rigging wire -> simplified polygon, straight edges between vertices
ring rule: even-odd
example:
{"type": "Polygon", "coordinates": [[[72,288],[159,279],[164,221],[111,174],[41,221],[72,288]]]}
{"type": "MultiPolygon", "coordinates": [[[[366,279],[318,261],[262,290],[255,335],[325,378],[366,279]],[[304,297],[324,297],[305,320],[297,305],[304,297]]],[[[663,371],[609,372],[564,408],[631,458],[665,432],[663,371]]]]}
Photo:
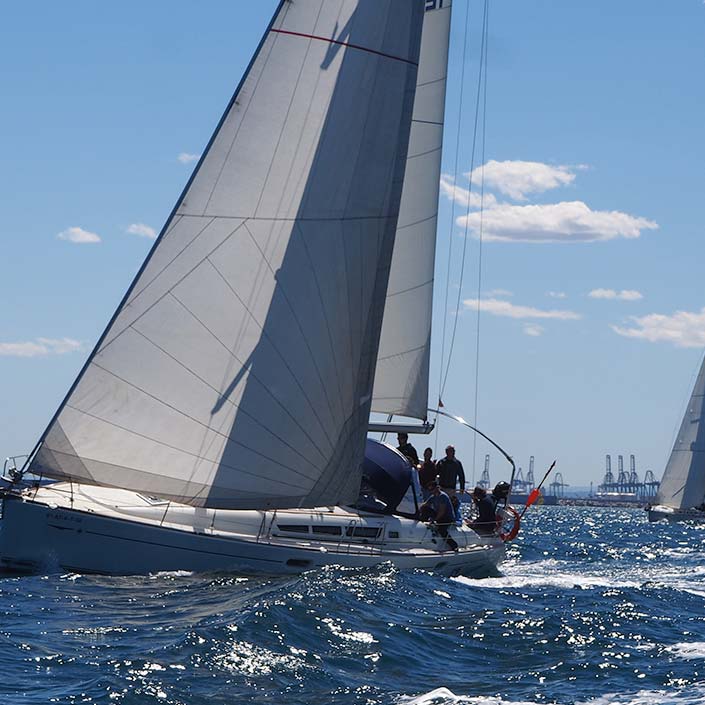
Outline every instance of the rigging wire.
{"type": "Polygon", "coordinates": [[[465,232],[464,234],[460,274],[458,286],[458,293],[447,363],[439,395],[442,397],[446,384],[451,364],[454,347],[460,308],[467,250],[468,217],[471,206],[472,187],[473,183],[472,176],[474,169],[478,127],[481,99],[482,78],[484,66],[488,10],[489,0],[485,0],[483,16],[480,67],[478,78],[475,113],[474,120],[468,195],[466,213],[465,232]]]}
{"type": "MultiPolygon", "coordinates": [[[[484,199],[485,185],[484,178],[486,158],[486,134],[488,53],[489,35],[488,31],[489,21],[489,0],[486,0],[485,24],[484,31],[485,36],[484,49],[484,75],[481,155],[480,200],[480,217],[479,236],[476,326],[475,375],[473,425],[477,425],[478,419],[480,349],[481,294],[482,278],[483,231],[484,219],[484,199]]],[[[477,454],[477,435],[473,435],[473,451],[472,482],[475,483],[477,454]]],[[[467,220],[465,235],[467,239],[467,220]]]]}
{"type": "MultiPolygon", "coordinates": [[[[446,292],[441,360],[441,380],[439,384],[439,407],[443,404],[442,399],[446,386],[453,355],[460,311],[466,260],[469,227],[468,223],[471,204],[479,119],[482,105],[482,158],[484,166],[486,126],[487,76],[487,56],[489,13],[489,0],[484,0],[479,69],[476,96],[468,190],[466,208],[465,223],[458,290],[451,337],[445,369],[443,369],[450,272],[452,241],[452,234],[455,218],[455,192],[458,173],[458,147],[456,143],[456,161],[454,177],[454,187],[451,214],[449,252],[446,285],[446,292]]],[[[484,195],[484,167],[481,174],[482,181],[480,205],[481,207],[480,216],[482,224],[482,210],[484,195]]],[[[479,369],[476,357],[475,413],[477,417],[477,385],[479,369]]],[[[475,473],[476,439],[474,439],[473,450],[473,482],[475,473]]],[[[466,16],[466,40],[468,31],[469,6],[466,16]]],[[[459,143],[460,120],[459,118],[457,139],[459,143]]],[[[477,345],[479,350],[479,327],[477,345]]],[[[462,99],[459,109],[462,110],[462,99]]],[[[482,282],[478,281],[478,287],[482,282]]]]}
{"type": "MultiPolygon", "coordinates": [[[[456,185],[459,168],[459,162],[461,127],[461,120],[464,98],[466,61],[467,57],[470,13],[470,4],[471,0],[467,0],[465,17],[461,67],[460,90],[457,118],[457,125],[455,141],[455,157],[453,175],[453,196],[451,200],[451,213],[448,242],[448,253],[446,273],[446,281],[443,314],[443,323],[441,339],[441,350],[439,370],[438,406],[442,406],[443,371],[445,352],[447,321],[452,253],[453,231],[455,218],[456,192],[456,185]]],[[[435,420],[437,433],[434,442],[434,457],[436,454],[436,446],[439,435],[439,420],[438,415],[435,420]]]]}

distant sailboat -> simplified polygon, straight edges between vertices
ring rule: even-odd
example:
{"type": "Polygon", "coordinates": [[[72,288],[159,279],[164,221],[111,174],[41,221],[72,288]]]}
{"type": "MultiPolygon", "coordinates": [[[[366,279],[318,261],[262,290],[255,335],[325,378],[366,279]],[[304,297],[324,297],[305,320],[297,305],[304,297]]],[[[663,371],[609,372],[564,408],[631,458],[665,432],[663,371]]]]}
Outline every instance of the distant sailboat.
{"type": "Polygon", "coordinates": [[[664,519],[671,521],[705,521],[705,408],[704,404],[705,392],[705,358],[701,366],[677,436],[653,505],[648,508],[649,521],[664,519]]]}
{"type": "Polygon", "coordinates": [[[490,574],[505,554],[501,536],[479,536],[467,526],[450,529],[459,550],[449,550],[435,530],[403,509],[403,495],[413,491],[414,470],[395,449],[366,439],[371,410],[426,421],[434,260],[450,17],[450,0],[283,0],[192,176],[149,255],[24,469],[59,481],[49,486],[5,492],[0,537],[0,566],[14,570],[40,570],[52,565],[83,572],[138,573],[172,569],[295,572],[327,564],[363,566],[389,561],[399,566],[478,575],[490,574]],[[361,480],[371,494],[360,496],[361,480]]]}

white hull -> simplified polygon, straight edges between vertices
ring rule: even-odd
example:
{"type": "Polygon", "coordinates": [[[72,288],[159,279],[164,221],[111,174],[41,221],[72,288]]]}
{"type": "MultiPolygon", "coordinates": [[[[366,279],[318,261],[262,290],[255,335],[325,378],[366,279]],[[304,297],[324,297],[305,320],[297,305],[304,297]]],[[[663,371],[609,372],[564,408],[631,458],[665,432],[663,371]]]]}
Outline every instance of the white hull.
{"type": "Polygon", "coordinates": [[[295,573],[328,565],[363,567],[389,562],[402,569],[418,568],[450,574],[484,577],[497,574],[497,566],[504,557],[504,543],[497,537],[480,537],[469,528],[451,528],[451,537],[460,545],[457,551],[448,550],[443,539],[424,523],[400,517],[366,513],[341,507],[306,510],[250,511],[206,510],[154,500],[129,491],[92,487],[62,483],[4,497],[0,525],[0,568],[6,571],[37,572],[56,570],[109,574],[138,574],[177,570],[280,574],[295,573]]]}
{"type": "Polygon", "coordinates": [[[676,509],[663,505],[658,505],[648,508],[648,519],[652,522],[659,521],[664,519],[670,522],[680,522],[684,521],[699,522],[705,522],[705,512],[693,508],[689,509],[676,509]]]}

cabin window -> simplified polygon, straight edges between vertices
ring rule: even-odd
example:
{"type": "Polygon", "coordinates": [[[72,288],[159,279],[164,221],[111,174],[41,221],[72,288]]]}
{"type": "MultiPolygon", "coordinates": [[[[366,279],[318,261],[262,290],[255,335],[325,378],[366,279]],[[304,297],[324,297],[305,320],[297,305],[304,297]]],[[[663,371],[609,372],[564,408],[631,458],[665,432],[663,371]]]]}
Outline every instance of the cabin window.
{"type": "Polygon", "coordinates": [[[313,526],[312,530],[314,534],[321,534],[341,536],[342,532],[342,528],[339,526],[329,526],[323,525],[321,526],[313,526]]]}
{"type": "Polygon", "coordinates": [[[295,533],[309,533],[309,527],[305,525],[284,525],[278,524],[277,527],[280,531],[295,533]]]}
{"type": "Polygon", "coordinates": [[[345,530],[348,537],[365,538],[377,538],[381,532],[381,527],[349,527],[345,530]]]}
{"type": "Polygon", "coordinates": [[[389,531],[388,536],[389,538],[398,539],[399,537],[399,532],[397,531],[389,531]]]}

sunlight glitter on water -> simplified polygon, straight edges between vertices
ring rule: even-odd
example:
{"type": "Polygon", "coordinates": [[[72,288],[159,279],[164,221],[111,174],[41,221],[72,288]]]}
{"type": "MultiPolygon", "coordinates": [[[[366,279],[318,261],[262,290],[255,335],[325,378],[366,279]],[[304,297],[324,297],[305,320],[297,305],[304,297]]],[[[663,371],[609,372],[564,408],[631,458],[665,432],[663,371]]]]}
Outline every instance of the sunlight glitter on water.
{"type": "Polygon", "coordinates": [[[393,702],[432,705],[578,705],[691,705],[705,701],[705,533],[681,526],[649,525],[642,513],[555,507],[529,514],[518,540],[511,545],[503,577],[476,580],[444,577],[419,571],[403,572],[386,565],[367,570],[328,568],[298,576],[264,578],[175,572],[141,577],[113,578],[73,574],[0,579],[0,636],[4,653],[0,665],[0,702],[68,705],[115,702],[124,704],[223,705],[238,702],[319,705],[388,705],[393,702]]]}

